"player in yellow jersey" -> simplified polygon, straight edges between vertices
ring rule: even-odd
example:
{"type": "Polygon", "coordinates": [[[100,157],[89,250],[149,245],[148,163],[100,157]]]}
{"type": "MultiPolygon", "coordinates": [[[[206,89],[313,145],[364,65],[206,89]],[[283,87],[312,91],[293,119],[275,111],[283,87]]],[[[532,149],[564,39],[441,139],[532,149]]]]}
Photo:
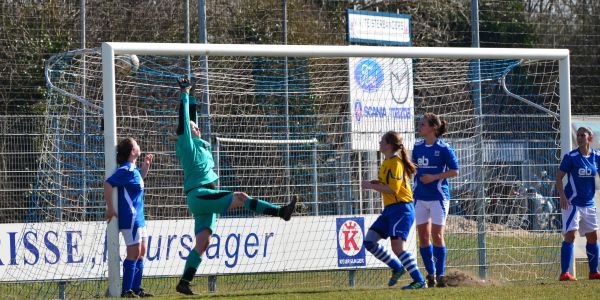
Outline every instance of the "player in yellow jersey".
{"type": "Polygon", "coordinates": [[[416,172],[416,167],[409,158],[401,136],[398,132],[390,131],[383,135],[379,144],[379,151],[384,155],[385,159],[380,168],[378,180],[364,181],[361,184],[364,189],[370,189],[382,193],[384,205],[382,213],[369,229],[363,243],[366,249],[392,269],[392,275],[387,286],[394,286],[400,277],[407,271],[414,281],[401,289],[415,289],[428,288],[417,266],[416,259],[405,247],[410,230],[414,222],[415,214],[410,179],[416,172]],[[383,245],[378,240],[391,238],[392,253],[383,245]]]}

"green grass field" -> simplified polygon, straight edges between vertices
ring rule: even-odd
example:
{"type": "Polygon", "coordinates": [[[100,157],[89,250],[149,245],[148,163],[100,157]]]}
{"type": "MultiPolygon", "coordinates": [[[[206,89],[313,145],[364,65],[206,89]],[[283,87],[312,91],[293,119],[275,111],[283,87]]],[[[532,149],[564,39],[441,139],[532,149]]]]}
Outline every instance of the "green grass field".
{"type": "MultiPolygon", "coordinates": [[[[211,299],[237,299],[241,300],[250,299],[306,299],[399,299],[403,298],[414,299],[442,299],[447,300],[486,299],[600,299],[600,281],[581,280],[576,282],[561,282],[548,280],[544,281],[509,283],[495,286],[477,287],[458,287],[441,289],[436,288],[414,291],[403,291],[398,288],[373,288],[367,289],[363,288],[327,289],[300,289],[272,291],[254,291],[234,293],[224,293],[207,297],[211,299]]],[[[156,298],[157,299],[193,299],[206,298],[207,295],[195,296],[170,295],[156,298]]]]}
{"type": "MultiPolygon", "coordinates": [[[[538,236],[524,232],[516,232],[510,236],[500,235],[489,235],[486,240],[487,256],[487,275],[496,286],[460,287],[445,289],[435,289],[409,292],[384,288],[390,274],[388,269],[356,270],[355,275],[356,288],[349,287],[350,276],[348,270],[229,275],[217,276],[217,291],[214,295],[208,292],[208,277],[197,277],[194,281],[194,289],[202,297],[220,298],[229,297],[244,299],[261,298],[278,298],[361,299],[366,297],[381,299],[408,296],[417,299],[433,298],[459,299],[467,297],[472,299],[550,298],[556,295],[574,296],[589,299],[600,299],[600,282],[590,282],[586,279],[587,273],[587,262],[578,261],[577,268],[580,281],[575,283],[560,283],[556,281],[559,273],[559,257],[560,235],[556,234],[538,236]],[[585,295],[596,295],[590,298],[585,295]]],[[[447,237],[447,243],[454,249],[448,252],[448,270],[458,270],[476,279],[479,270],[478,261],[477,239],[475,235],[455,233],[447,237]]],[[[0,299],[23,299],[42,298],[57,299],[59,294],[59,285],[55,283],[12,283],[0,285],[0,299]]],[[[107,280],[71,281],[64,286],[65,299],[90,299],[103,297],[107,286],[107,280]]],[[[191,299],[179,295],[173,290],[179,278],[144,278],[143,287],[159,295],[159,299],[191,299]]],[[[404,277],[400,285],[408,284],[408,278],[404,277]]]]}

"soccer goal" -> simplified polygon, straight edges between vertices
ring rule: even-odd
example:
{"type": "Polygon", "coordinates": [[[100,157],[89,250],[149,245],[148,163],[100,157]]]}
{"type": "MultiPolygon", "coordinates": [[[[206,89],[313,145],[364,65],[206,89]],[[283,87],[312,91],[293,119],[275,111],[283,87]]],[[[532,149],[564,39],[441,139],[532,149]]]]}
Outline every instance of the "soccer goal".
{"type": "MultiPolygon", "coordinates": [[[[449,122],[449,133],[442,138],[456,149],[461,174],[450,182],[452,197],[447,228],[448,266],[486,278],[517,280],[555,277],[559,270],[560,214],[552,184],[562,153],[571,149],[569,61],[569,50],[553,49],[433,48],[409,47],[104,43],[101,49],[77,50],[56,55],[47,62],[48,102],[38,176],[27,199],[28,213],[22,222],[2,231],[1,281],[31,282],[30,295],[61,293],[83,296],[101,295],[108,286],[110,296],[120,295],[120,261],[125,251],[114,222],[105,224],[102,181],[116,169],[115,147],[119,139],[130,136],[138,141],[144,153],[155,153],[155,162],[145,182],[145,211],[149,235],[145,280],[157,294],[170,293],[183,269],[187,254],[193,245],[193,226],[183,192],[183,177],[175,152],[178,99],[177,77],[192,76],[199,80],[196,93],[202,137],[212,144],[221,188],[245,192],[280,205],[292,195],[300,195],[297,217],[288,222],[235,211],[221,217],[197,276],[206,280],[208,290],[282,287],[355,285],[370,286],[383,284],[389,274],[382,263],[364,250],[361,239],[382,208],[380,195],[361,189],[360,181],[376,179],[381,156],[377,153],[379,137],[389,130],[400,131],[409,150],[418,137],[416,123],[425,112],[434,112],[449,122]]],[[[408,244],[417,255],[414,233],[408,244]]]]}

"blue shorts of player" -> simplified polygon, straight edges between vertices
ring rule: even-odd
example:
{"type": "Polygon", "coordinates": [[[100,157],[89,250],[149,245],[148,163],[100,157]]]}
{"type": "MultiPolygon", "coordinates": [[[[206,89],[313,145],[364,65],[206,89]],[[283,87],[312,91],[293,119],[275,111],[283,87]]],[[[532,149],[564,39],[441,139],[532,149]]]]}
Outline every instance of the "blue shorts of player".
{"type": "Polygon", "coordinates": [[[397,237],[401,238],[405,241],[407,241],[410,230],[414,222],[415,212],[413,203],[400,202],[398,203],[392,204],[385,207],[382,213],[369,229],[376,232],[384,239],[391,237],[397,237]]]}

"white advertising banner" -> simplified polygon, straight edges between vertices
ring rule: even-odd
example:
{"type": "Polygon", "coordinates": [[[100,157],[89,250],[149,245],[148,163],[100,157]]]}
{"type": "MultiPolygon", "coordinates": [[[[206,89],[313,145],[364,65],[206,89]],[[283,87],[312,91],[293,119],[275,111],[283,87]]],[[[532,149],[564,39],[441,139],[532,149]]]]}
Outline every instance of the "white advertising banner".
{"type": "MultiPolygon", "coordinates": [[[[386,266],[367,252],[362,244],[369,226],[374,222],[378,215],[356,216],[294,217],[290,222],[284,222],[277,218],[218,218],[214,234],[197,274],[219,274],[324,270],[346,268],[373,268],[386,266]]],[[[77,279],[107,277],[106,246],[105,238],[106,222],[74,222],[63,223],[0,224],[0,281],[11,281],[77,279]]],[[[147,221],[148,245],[144,272],[144,276],[181,276],[187,256],[194,245],[193,230],[194,220],[166,220],[162,221],[147,221]]],[[[416,240],[413,226],[409,240],[409,249],[416,255],[416,240]]],[[[121,237],[121,258],[125,259],[125,247],[121,237]]],[[[389,240],[384,242],[389,248],[389,240]]]]}
{"type": "Polygon", "coordinates": [[[349,42],[354,43],[368,43],[411,46],[411,18],[409,15],[357,10],[347,10],[348,38],[349,42]]]}
{"type": "Polygon", "coordinates": [[[394,58],[349,58],[350,106],[352,118],[351,126],[352,134],[352,150],[371,150],[378,151],[379,141],[383,133],[393,130],[402,133],[404,138],[404,143],[410,150],[414,144],[414,104],[412,59],[394,58]]]}

